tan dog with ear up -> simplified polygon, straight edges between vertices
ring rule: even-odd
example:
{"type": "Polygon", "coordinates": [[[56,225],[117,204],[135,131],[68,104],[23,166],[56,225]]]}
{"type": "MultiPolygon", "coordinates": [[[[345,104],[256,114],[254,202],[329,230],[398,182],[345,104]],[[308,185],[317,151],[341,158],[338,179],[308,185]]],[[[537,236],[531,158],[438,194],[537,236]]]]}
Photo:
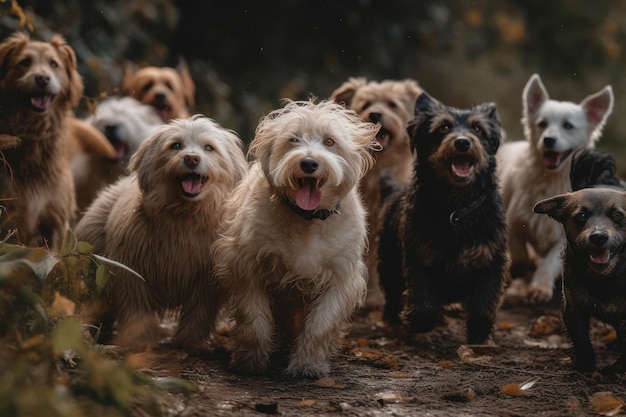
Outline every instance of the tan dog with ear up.
{"type": "Polygon", "coordinates": [[[127,64],[124,69],[123,79],[121,85],[121,94],[133,97],[144,104],[150,105],[154,107],[163,121],[166,122],[175,118],[188,118],[191,110],[195,104],[195,84],[189,72],[186,62],[182,59],[176,68],[150,66],[139,69],[133,64],[127,64]]]}

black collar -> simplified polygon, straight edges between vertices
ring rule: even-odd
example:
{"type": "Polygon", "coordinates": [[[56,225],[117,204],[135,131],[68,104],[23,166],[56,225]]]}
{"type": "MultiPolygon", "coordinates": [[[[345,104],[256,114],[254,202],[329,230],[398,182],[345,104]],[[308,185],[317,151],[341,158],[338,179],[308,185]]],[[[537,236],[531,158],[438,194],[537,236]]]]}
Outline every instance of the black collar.
{"type": "Polygon", "coordinates": [[[492,190],[475,200],[467,206],[458,210],[451,212],[449,219],[451,225],[456,226],[459,222],[463,218],[468,216],[480,207],[484,202],[486,198],[492,191],[492,190]]]}
{"type": "Polygon", "coordinates": [[[339,214],[339,203],[334,210],[322,209],[324,210],[307,210],[303,209],[292,202],[289,199],[285,198],[285,201],[287,205],[292,211],[306,220],[310,220],[315,219],[325,220],[333,214],[339,214]]]}

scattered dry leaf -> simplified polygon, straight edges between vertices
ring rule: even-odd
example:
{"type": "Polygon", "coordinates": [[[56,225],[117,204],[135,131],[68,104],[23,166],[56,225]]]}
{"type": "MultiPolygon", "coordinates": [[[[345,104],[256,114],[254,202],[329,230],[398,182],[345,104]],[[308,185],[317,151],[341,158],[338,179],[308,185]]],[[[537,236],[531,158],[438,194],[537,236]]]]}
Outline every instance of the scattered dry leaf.
{"type": "Polygon", "coordinates": [[[611,342],[616,340],[617,338],[617,334],[615,330],[613,329],[612,329],[609,331],[601,337],[601,340],[604,342],[611,342]]]}
{"type": "Polygon", "coordinates": [[[510,330],[516,327],[516,325],[509,321],[502,321],[499,326],[501,330],[510,330]]]}
{"type": "Polygon", "coordinates": [[[358,345],[362,347],[366,347],[369,346],[369,339],[365,338],[359,338],[358,341],[358,345]]]}
{"type": "Polygon", "coordinates": [[[491,360],[491,356],[485,355],[477,355],[472,348],[467,345],[460,345],[457,350],[457,354],[461,360],[468,363],[472,363],[487,362],[491,360]]]}
{"type": "Polygon", "coordinates": [[[501,393],[512,396],[521,396],[526,395],[526,391],[536,384],[537,380],[530,380],[518,385],[513,383],[505,385],[506,386],[501,387],[501,393]]]}
{"type": "Polygon", "coordinates": [[[335,388],[342,389],[346,387],[346,385],[344,384],[338,384],[333,378],[329,377],[322,377],[315,382],[315,385],[326,388],[335,388]]]}
{"type": "Polygon", "coordinates": [[[548,315],[544,315],[536,319],[531,325],[528,332],[530,336],[535,337],[540,337],[562,332],[561,331],[562,321],[560,317],[548,315]]]}
{"type": "Polygon", "coordinates": [[[610,392],[598,392],[593,394],[589,397],[590,405],[591,410],[595,413],[600,415],[609,416],[613,416],[618,414],[626,404],[622,399],[616,397],[610,392]]]}
{"type": "Polygon", "coordinates": [[[449,360],[441,360],[436,364],[439,366],[443,368],[449,368],[454,366],[455,365],[454,362],[453,362],[449,360]]]}
{"type": "Polygon", "coordinates": [[[298,401],[297,407],[300,408],[304,408],[312,406],[315,404],[316,404],[317,400],[310,399],[308,400],[303,400],[299,402],[298,401]]]}
{"type": "Polygon", "coordinates": [[[470,388],[462,390],[455,392],[449,393],[442,396],[443,399],[447,401],[460,402],[470,402],[475,399],[476,395],[474,390],[470,388]]]}

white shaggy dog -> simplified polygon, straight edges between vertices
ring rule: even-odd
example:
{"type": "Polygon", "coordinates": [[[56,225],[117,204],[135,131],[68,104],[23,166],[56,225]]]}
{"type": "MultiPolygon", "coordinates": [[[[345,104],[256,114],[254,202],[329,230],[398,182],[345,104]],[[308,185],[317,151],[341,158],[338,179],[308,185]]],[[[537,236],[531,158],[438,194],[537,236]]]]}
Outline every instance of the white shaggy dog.
{"type": "Polygon", "coordinates": [[[78,155],[72,162],[72,170],[74,179],[79,211],[84,210],[93,200],[101,189],[127,174],[127,166],[129,160],[144,139],[148,138],[157,127],[163,124],[162,120],[152,106],[143,104],[131,97],[111,97],[104,100],[97,105],[93,114],[84,120],[104,134],[115,150],[115,158],[107,158],[97,155],[78,155]]]}
{"type": "Polygon", "coordinates": [[[109,278],[102,298],[92,311],[92,321],[102,321],[107,331],[115,324],[118,332],[114,343],[122,346],[142,347],[156,343],[160,337],[157,316],[173,311],[181,312],[178,327],[172,341],[176,345],[195,348],[211,334],[223,300],[221,289],[210,279],[212,262],[208,252],[216,237],[224,202],[248,169],[241,141],[236,135],[208,118],[197,115],[187,119],[174,119],[156,130],[139,148],[130,161],[131,174],[102,191],[75,228],[77,238],[92,244],[95,252],[128,266],[145,278],[145,282],[125,270],[115,269],[109,278]]]}
{"type": "Polygon", "coordinates": [[[381,125],[364,122],[353,111],[333,102],[288,101],[284,108],[272,112],[261,121],[248,153],[256,159],[245,179],[237,186],[225,210],[220,237],[214,245],[212,258],[216,260],[215,271],[231,298],[235,322],[233,333],[235,344],[231,365],[242,373],[260,373],[267,367],[271,352],[278,346],[290,349],[291,353],[286,373],[291,376],[318,377],[329,373],[329,357],[341,334],[341,329],[366,294],[366,268],[362,257],[366,248],[366,214],[357,190],[358,181],[373,164],[370,152],[378,146],[374,140],[381,125]]]}
{"type": "Polygon", "coordinates": [[[551,301],[555,280],[561,275],[561,262],[560,257],[565,238],[562,227],[545,216],[537,216],[532,210],[536,202],[545,198],[571,191],[570,178],[571,156],[574,150],[594,147],[613,108],[613,93],[610,85],[600,91],[588,96],[580,103],[551,100],[539,76],[535,73],[527,83],[522,94],[523,108],[522,120],[526,141],[510,142],[501,146],[497,154],[499,171],[509,233],[509,247],[512,264],[512,276],[516,277],[534,269],[526,297],[531,303],[551,301]]]}

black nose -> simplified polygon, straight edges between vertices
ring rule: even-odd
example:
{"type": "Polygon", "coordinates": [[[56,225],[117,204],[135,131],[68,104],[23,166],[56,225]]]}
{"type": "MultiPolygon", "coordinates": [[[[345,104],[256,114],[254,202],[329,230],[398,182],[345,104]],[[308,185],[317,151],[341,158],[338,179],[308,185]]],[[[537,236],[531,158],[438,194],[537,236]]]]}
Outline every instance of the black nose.
{"type": "Polygon", "coordinates": [[[50,78],[49,76],[45,75],[38,75],[35,77],[35,81],[37,85],[37,86],[42,88],[47,86],[49,84],[50,78]]]}
{"type": "Polygon", "coordinates": [[[154,94],[154,96],[155,100],[162,101],[164,101],[166,98],[166,94],[161,92],[154,94]]]}
{"type": "Polygon", "coordinates": [[[382,114],[378,112],[371,112],[369,115],[369,119],[370,119],[372,123],[376,123],[380,122],[382,118],[382,114]]]}
{"type": "Polygon", "coordinates": [[[104,129],[104,133],[107,138],[111,139],[118,138],[118,132],[119,126],[117,125],[106,125],[104,129]]]}
{"type": "Polygon", "coordinates": [[[186,165],[191,168],[192,168],[196,167],[199,163],[201,158],[197,155],[193,154],[187,154],[189,155],[185,155],[184,160],[185,165],[186,165]]]}
{"type": "Polygon", "coordinates": [[[466,152],[470,149],[471,145],[471,143],[469,139],[464,137],[460,137],[455,140],[454,143],[456,149],[461,152],[466,152]]]}
{"type": "Polygon", "coordinates": [[[300,166],[303,172],[310,174],[316,171],[319,167],[319,161],[314,158],[308,157],[303,159],[302,159],[300,163],[300,166]]]}
{"type": "Polygon", "coordinates": [[[608,234],[604,232],[600,231],[594,231],[589,237],[589,241],[596,246],[600,247],[604,245],[608,240],[608,234]]]}
{"type": "Polygon", "coordinates": [[[545,137],[544,140],[544,144],[547,148],[551,148],[555,145],[556,141],[556,138],[552,137],[545,137]]]}

